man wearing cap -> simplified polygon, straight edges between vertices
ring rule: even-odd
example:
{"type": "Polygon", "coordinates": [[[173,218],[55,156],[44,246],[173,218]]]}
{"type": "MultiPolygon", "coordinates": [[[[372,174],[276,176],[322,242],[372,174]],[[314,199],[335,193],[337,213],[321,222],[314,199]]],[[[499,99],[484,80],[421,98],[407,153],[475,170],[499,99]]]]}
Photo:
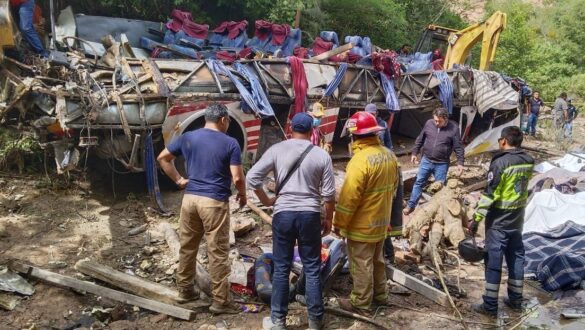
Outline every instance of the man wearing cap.
{"type": "MultiPolygon", "coordinates": [[[[398,162],[399,184],[396,193],[392,202],[391,221],[391,225],[389,235],[385,240],[384,249],[384,253],[386,257],[390,262],[394,262],[394,250],[392,242],[392,237],[401,236],[402,234],[402,228],[403,218],[402,214],[403,200],[403,184],[400,166],[398,162]]],[[[390,130],[386,122],[379,115],[376,105],[371,103],[365,106],[365,111],[373,115],[376,119],[378,126],[385,128],[377,134],[384,146],[393,151],[393,147],[390,130]]]]}
{"type": "Polygon", "coordinates": [[[347,166],[345,179],[340,193],[333,224],[337,234],[347,238],[347,242],[350,270],[353,281],[353,288],[349,299],[339,299],[339,306],[346,310],[364,315],[369,313],[373,304],[387,304],[387,293],[384,254],[383,249],[388,227],[390,223],[391,205],[399,180],[397,159],[392,151],[382,145],[377,134],[385,128],[378,126],[374,116],[364,111],[354,114],[348,121],[347,126],[352,138],[351,150],[353,155],[347,166]]]}
{"type": "Polygon", "coordinates": [[[272,229],[273,245],[273,270],[271,308],[271,316],[266,318],[263,323],[264,329],[285,329],[289,298],[289,277],[293,258],[294,246],[297,241],[306,281],[305,299],[307,304],[310,329],[320,329],[322,325],[324,309],[320,279],[321,251],[321,237],[330,233],[335,201],[335,188],[332,161],[329,155],[322,149],[314,146],[310,141],[313,128],[313,118],[308,114],[303,112],[295,115],[291,122],[292,138],[274,145],[267,150],[259,161],[247,173],[247,184],[253,189],[264,206],[274,206],[272,229]],[[263,188],[264,180],[270,172],[274,172],[276,184],[276,197],[269,198],[263,188]],[[325,215],[321,221],[321,201],[325,201],[325,215]]]}
{"type": "Polygon", "coordinates": [[[425,124],[421,132],[417,138],[412,153],[411,162],[416,164],[418,160],[418,155],[422,150],[422,157],[416,179],[407,207],[402,211],[406,215],[411,214],[418,202],[422,193],[422,189],[432,173],[435,180],[445,184],[451,155],[454,150],[457,160],[458,175],[462,174],[464,161],[464,149],[461,141],[458,124],[448,119],[449,115],[447,109],[439,107],[433,111],[433,119],[429,119],[425,124]]]}

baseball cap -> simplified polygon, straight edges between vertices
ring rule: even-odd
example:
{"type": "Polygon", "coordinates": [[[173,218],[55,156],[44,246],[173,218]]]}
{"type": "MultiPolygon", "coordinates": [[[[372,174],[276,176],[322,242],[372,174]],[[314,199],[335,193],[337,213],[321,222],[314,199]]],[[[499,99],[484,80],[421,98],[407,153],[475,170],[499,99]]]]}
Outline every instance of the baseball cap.
{"type": "Polygon", "coordinates": [[[313,118],[308,114],[304,112],[300,112],[302,113],[297,113],[292,119],[291,123],[291,127],[293,131],[301,133],[305,133],[309,131],[312,127],[313,123],[313,118]]]}
{"type": "Polygon", "coordinates": [[[371,103],[369,104],[367,104],[364,110],[367,112],[375,115],[377,112],[377,108],[375,104],[371,103]]]}

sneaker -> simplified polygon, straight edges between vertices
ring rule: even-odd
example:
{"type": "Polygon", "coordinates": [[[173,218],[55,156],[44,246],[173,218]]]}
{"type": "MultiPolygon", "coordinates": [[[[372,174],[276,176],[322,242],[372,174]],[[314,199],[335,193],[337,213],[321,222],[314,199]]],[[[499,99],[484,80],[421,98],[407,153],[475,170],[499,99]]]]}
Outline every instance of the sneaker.
{"type": "Polygon", "coordinates": [[[220,305],[215,302],[214,301],[210,307],[209,306],[209,311],[214,314],[239,314],[241,311],[240,307],[236,304],[232,302],[222,305],[220,305]]]}
{"type": "Polygon", "coordinates": [[[404,215],[408,215],[412,213],[414,210],[413,208],[407,207],[403,209],[403,213],[404,215]]]}
{"type": "Polygon", "coordinates": [[[311,330],[318,330],[322,329],[324,325],[322,320],[310,319],[309,317],[308,324],[308,329],[311,330]]]}
{"type": "Polygon", "coordinates": [[[522,305],[522,301],[512,301],[508,298],[504,298],[504,304],[509,307],[509,308],[517,311],[521,311],[524,309],[522,305]]]}
{"type": "Polygon", "coordinates": [[[367,309],[357,308],[351,304],[350,300],[346,298],[341,298],[337,300],[340,308],[349,312],[361,315],[367,317],[371,317],[371,310],[367,309]]]}
{"type": "Polygon", "coordinates": [[[178,292],[179,292],[178,295],[177,302],[182,304],[197,300],[200,296],[200,292],[199,289],[194,286],[187,288],[180,288],[178,292]]]}
{"type": "Polygon", "coordinates": [[[493,317],[496,317],[497,315],[497,310],[495,311],[491,311],[486,309],[484,304],[483,303],[480,303],[476,304],[472,304],[471,309],[472,307],[472,310],[478,313],[486,315],[493,317]]]}
{"type": "Polygon", "coordinates": [[[272,317],[268,316],[263,318],[262,329],[265,330],[285,330],[286,328],[286,326],[284,322],[274,323],[271,318],[272,317]]]}

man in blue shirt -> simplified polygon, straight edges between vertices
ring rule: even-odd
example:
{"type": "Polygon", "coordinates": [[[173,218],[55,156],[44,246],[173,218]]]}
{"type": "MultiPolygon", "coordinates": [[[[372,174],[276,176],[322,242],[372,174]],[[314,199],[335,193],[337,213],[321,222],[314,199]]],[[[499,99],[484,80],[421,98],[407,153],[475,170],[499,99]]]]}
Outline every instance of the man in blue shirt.
{"type": "Polygon", "coordinates": [[[540,99],[539,92],[535,91],[528,101],[527,104],[526,114],[528,115],[528,132],[531,136],[535,136],[537,122],[540,110],[544,105],[543,101],[540,99]]]}
{"type": "Polygon", "coordinates": [[[162,169],[179,187],[185,189],[180,212],[180,244],[179,264],[176,277],[180,301],[185,302],[196,299],[200,296],[194,285],[196,274],[196,259],[201,239],[205,236],[207,243],[207,251],[209,259],[209,270],[212,283],[213,302],[209,309],[212,313],[219,314],[225,313],[235,314],[240,312],[231,299],[228,278],[230,274],[229,251],[229,233],[230,219],[229,198],[231,194],[231,186],[232,180],[238,191],[237,199],[241,208],[247,203],[245,180],[241,163],[241,150],[236,140],[226,134],[230,121],[228,110],[224,105],[214,104],[205,109],[205,127],[197,130],[186,132],[168,145],[157,158],[162,169]],[[183,178],[178,172],[174,164],[174,159],[179,156],[184,156],[188,178],[183,178]]]}

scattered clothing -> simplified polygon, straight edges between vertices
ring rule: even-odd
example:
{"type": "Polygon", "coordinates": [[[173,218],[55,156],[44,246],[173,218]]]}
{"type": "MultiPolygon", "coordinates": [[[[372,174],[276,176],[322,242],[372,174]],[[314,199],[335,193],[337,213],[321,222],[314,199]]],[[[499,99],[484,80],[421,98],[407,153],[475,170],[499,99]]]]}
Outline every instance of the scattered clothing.
{"type": "Polygon", "coordinates": [[[228,38],[232,40],[238,37],[242,33],[246,31],[248,25],[248,21],[244,20],[238,22],[232,21],[225,21],[221,23],[218,27],[213,30],[213,32],[218,34],[227,35],[228,38]]]}
{"type": "Polygon", "coordinates": [[[433,73],[436,78],[440,81],[439,88],[439,97],[444,108],[448,110],[449,114],[452,114],[453,110],[453,98],[454,88],[453,84],[448,75],[445,71],[434,71],[433,73]]]}
{"type": "Polygon", "coordinates": [[[291,114],[291,118],[296,114],[304,111],[308,87],[308,83],[302,59],[294,56],[286,58],[290,65],[293,84],[295,101],[294,102],[294,110],[291,114]]]}
{"type": "Polygon", "coordinates": [[[315,56],[319,55],[333,49],[335,47],[334,46],[333,42],[326,41],[319,37],[317,37],[314,42],[312,46],[311,51],[312,55],[315,56]]]}

